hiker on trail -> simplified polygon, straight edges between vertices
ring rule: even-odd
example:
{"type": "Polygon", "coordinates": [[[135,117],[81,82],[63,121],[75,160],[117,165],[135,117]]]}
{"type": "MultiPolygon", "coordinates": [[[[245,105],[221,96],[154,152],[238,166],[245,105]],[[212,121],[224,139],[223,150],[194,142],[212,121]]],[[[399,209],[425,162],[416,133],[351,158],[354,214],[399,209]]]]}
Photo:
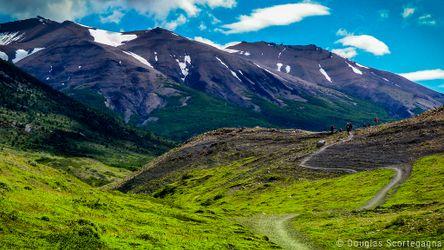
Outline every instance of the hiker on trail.
{"type": "Polygon", "coordinates": [[[330,128],[331,135],[332,134],[334,134],[336,129],[334,125],[333,124],[330,128]]]}
{"type": "Polygon", "coordinates": [[[374,120],[374,122],[376,125],[379,124],[380,121],[378,117],[375,117],[374,120]]]}
{"type": "Polygon", "coordinates": [[[353,128],[353,125],[349,122],[346,124],[346,130],[348,133],[352,133],[351,132],[353,128]]]}

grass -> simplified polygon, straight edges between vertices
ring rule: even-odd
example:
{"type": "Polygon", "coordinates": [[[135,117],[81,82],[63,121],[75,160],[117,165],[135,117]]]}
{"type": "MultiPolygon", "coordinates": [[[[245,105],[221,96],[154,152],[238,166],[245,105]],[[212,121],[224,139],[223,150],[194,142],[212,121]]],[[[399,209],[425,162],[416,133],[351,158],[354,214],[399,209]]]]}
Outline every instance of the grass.
{"type": "Polygon", "coordinates": [[[269,176],[268,181],[259,182],[253,178],[249,179],[247,174],[253,165],[255,158],[247,158],[229,165],[206,169],[195,169],[183,175],[182,179],[168,185],[155,194],[175,205],[196,211],[207,210],[229,217],[236,218],[244,224],[254,229],[259,233],[265,233],[275,242],[281,241],[275,234],[277,230],[274,224],[280,218],[294,214],[290,227],[290,232],[295,232],[296,237],[307,245],[317,249],[340,249],[336,244],[337,239],[357,241],[383,241],[385,245],[387,240],[441,240],[444,232],[444,192],[442,185],[444,178],[444,155],[435,155],[419,160],[414,166],[412,176],[394,193],[383,207],[369,211],[360,211],[359,208],[364,205],[385,185],[389,183],[394,174],[392,170],[384,169],[362,172],[355,174],[317,180],[301,179],[297,181],[282,180],[275,176],[269,176]],[[237,178],[243,175],[247,178],[237,178]],[[265,230],[272,227],[275,230],[265,230]]]}
{"type": "MultiPolygon", "coordinates": [[[[52,167],[34,160],[40,157],[48,158],[48,154],[40,155],[36,153],[31,154],[11,149],[3,149],[0,154],[0,248],[13,249],[29,248],[38,249],[53,249],[57,248],[70,249],[84,249],[111,248],[115,249],[152,248],[222,249],[231,248],[244,249],[259,248],[268,248],[273,245],[265,239],[253,233],[247,228],[225,217],[205,211],[196,213],[166,205],[146,195],[132,195],[98,189],[83,182],[59,168],[52,167]]],[[[77,162],[78,159],[62,159],[58,157],[50,158],[53,165],[77,162]]],[[[83,165],[82,160],[78,164],[83,165]]]]}
{"type": "Polygon", "coordinates": [[[442,188],[444,173],[444,155],[435,155],[424,158],[415,163],[411,177],[388,200],[385,205],[375,210],[365,211],[358,210],[381,188],[389,182],[394,173],[390,170],[383,169],[321,179],[309,179],[302,177],[297,181],[272,174],[257,179],[251,174],[257,159],[248,157],[223,166],[212,168],[197,168],[182,174],[181,178],[154,193],[155,198],[149,195],[127,194],[99,189],[87,184],[100,185],[103,180],[114,181],[123,177],[121,170],[93,160],[84,158],[65,158],[45,153],[33,153],[4,148],[0,153],[0,245],[9,248],[138,248],[186,248],[190,249],[229,248],[270,248],[278,245],[290,247],[300,243],[315,249],[335,249],[337,240],[361,242],[366,241],[409,240],[437,241],[442,239],[444,231],[444,196],[442,188]]]}

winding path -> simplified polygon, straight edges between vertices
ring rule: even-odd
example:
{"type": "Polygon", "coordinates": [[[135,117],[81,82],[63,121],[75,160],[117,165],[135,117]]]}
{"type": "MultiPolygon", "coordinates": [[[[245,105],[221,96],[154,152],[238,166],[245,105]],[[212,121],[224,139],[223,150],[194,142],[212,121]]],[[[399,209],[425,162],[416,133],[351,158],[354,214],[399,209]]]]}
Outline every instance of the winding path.
{"type": "Polygon", "coordinates": [[[271,241],[278,245],[284,249],[289,249],[308,250],[309,248],[305,245],[297,241],[294,236],[291,235],[290,226],[291,219],[292,219],[298,215],[292,214],[285,215],[276,215],[257,218],[255,222],[257,228],[259,232],[269,237],[271,241]]]}
{"type": "Polygon", "coordinates": [[[396,174],[392,179],[389,184],[388,184],[384,187],[365,205],[360,208],[360,210],[368,210],[373,209],[377,207],[383,203],[389,191],[390,191],[399,184],[407,179],[411,169],[406,167],[407,171],[401,166],[391,166],[385,168],[390,169],[396,171],[396,174]]]}
{"type": "MultiPolygon", "coordinates": [[[[297,241],[291,235],[288,230],[290,222],[296,215],[286,215],[280,217],[274,216],[262,219],[258,221],[259,225],[257,225],[263,229],[263,233],[267,235],[284,249],[308,249],[308,247],[297,241]]],[[[369,210],[375,208],[383,203],[388,193],[407,178],[412,168],[404,168],[401,166],[390,166],[385,168],[395,170],[396,174],[389,183],[385,186],[365,205],[360,208],[360,210],[369,210]]],[[[340,144],[345,143],[352,140],[354,136],[351,132],[347,138],[331,144],[325,145],[315,152],[304,158],[300,163],[301,167],[309,169],[329,171],[340,171],[350,173],[356,173],[357,170],[346,168],[337,168],[319,167],[311,166],[307,164],[309,160],[325,151],[328,148],[340,144]]]]}
{"type": "Polygon", "coordinates": [[[322,146],[319,150],[310,155],[306,157],[301,161],[299,165],[304,168],[316,170],[335,171],[339,171],[351,173],[356,173],[357,171],[353,169],[343,168],[337,168],[319,167],[311,166],[307,164],[309,160],[325,151],[327,148],[340,144],[345,143],[352,140],[354,136],[353,133],[349,133],[349,135],[347,138],[334,143],[322,146]]]}

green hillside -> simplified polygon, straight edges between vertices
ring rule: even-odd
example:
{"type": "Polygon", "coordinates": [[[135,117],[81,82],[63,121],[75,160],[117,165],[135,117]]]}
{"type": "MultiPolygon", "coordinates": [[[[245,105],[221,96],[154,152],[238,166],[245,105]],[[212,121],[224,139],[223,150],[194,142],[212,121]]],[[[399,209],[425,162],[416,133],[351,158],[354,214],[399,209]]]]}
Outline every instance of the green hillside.
{"type": "Polygon", "coordinates": [[[0,151],[0,249],[130,249],[139,248],[145,249],[160,248],[215,249],[240,248],[270,248],[272,244],[246,227],[225,217],[212,213],[192,212],[168,205],[146,195],[132,195],[98,189],[80,181],[65,171],[38,162],[39,158],[49,156],[36,153],[32,154],[5,148],[0,151]]]}
{"type": "Polygon", "coordinates": [[[118,120],[110,116],[99,113],[50,88],[12,65],[0,60],[0,143],[16,148],[51,152],[56,154],[94,158],[112,166],[134,169],[144,164],[154,156],[159,154],[171,147],[170,143],[148,132],[130,128],[118,120]]]}
{"type": "Polygon", "coordinates": [[[410,119],[356,131],[354,140],[341,143],[324,151],[318,160],[312,160],[311,164],[322,164],[326,167],[342,165],[360,172],[348,175],[337,171],[313,170],[302,168],[299,164],[304,157],[317,151],[316,144],[321,138],[331,144],[345,138],[345,134],[323,135],[300,131],[268,129],[221,129],[201,135],[149,163],[146,168],[119,185],[117,189],[132,193],[148,193],[173,205],[192,211],[208,211],[237,221],[258,233],[265,235],[273,242],[287,249],[297,249],[302,246],[309,249],[352,249],[357,247],[353,244],[366,244],[370,242],[381,242],[384,248],[396,248],[390,245],[409,240],[424,242],[441,242],[444,230],[444,192],[442,185],[444,178],[444,108],[410,119]],[[383,205],[373,209],[362,209],[371,199],[396,176],[392,169],[384,169],[397,161],[407,173],[405,181],[390,191],[383,201],[383,205]]]}
{"type": "Polygon", "coordinates": [[[153,111],[152,116],[157,118],[156,121],[148,122],[145,127],[159,135],[178,141],[183,141],[202,133],[224,127],[257,127],[298,128],[322,131],[327,130],[332,124],[342,128],[347,122],[352,121],[358,126],[362,126],[372,121],[375,116],[386,122],[393,120],[382,108],[363,100],[353,100],[354,104],[338,102],[334,103],[321,98],[306,96],[308,102],[288,102],[282,107],[260,98],[255,98],[254,102],[263,112],[257,112],[230,104],[223,100],[215,98],[184,86],[173,86],[190,96],[186,106],[176,97],[168,98],[168,105],[161,109],[153,111]]]}

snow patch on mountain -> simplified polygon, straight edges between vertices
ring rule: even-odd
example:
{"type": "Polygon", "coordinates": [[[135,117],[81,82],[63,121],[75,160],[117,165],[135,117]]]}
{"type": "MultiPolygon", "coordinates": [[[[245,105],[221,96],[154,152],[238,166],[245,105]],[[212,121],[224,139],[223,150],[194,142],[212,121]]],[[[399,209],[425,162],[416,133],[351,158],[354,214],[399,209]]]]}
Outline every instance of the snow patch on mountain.
{"type": "MultiPolygon", "coordinates": [[[[280,78],[278,75],[263,67],[262,67],[259,65],[255,63],[254,63],[257,67],[267,72],[277,78],[280,78]]],[[[273,45],[268,45],[271,46],[273,45]]]]}
{"type": "Polygon", "coordinates": [[[291,66],[289,65],[288,64],[285,68],[287,74],[290,73],[291,70],[291,66]]]}
{"type": "Polygon", "coordinates": [[[234,71],[228,67],[228,65],[223,62],[220,58],[216,57],[215,57],[218,61],[230,71],[232,75],[236,78],[241,82],[243,81],[238,77],[238,76],[235,71],[234,71]]]}
{"type": "Polygon", "coordinates": [[[80,23],[74,22],[76,24],[83,27],[91,29],[93,28],[91,27],[80,23]]]}
{"type": "Polygon", "coordinates": [[[347,62],[345,63],[352,69],[354,73],[361,75],[363,74],[362,71],[353,66],[347,62]]]}
{"type": "Polygon", "coordinates": [[[12,60],[14,64],[25,58],[35,53],[44,49],[45,48],[34,48],[29,52],[26,50],[22,49],[18,49],[15,54],[15,58],[12,60]]]}
{"type": "Polygon", "coordinates": [[[154,52],[155,58],[156,63],[158,60],[157,52],[156,51],[154,52]]]}
{"type": "Polygon", "coordinates": [[[283,65],[282,63],[278,63],[276,64],[277,66],[277,70],[280,72],[283,65]]]}
{"type": "Polygon", "coordinates": [[[358,63],[355,63],[357,66],[365,69],[369,69],[369,67],[362,65],[358,63]]]}
{"type": "Polygon", "coordinates": [[[5,53],[1,51],[0,52],[0,59],[5,60],[3,61],[8,61],[8,55],[5,53]]]}
{"type": "Polygon", "coordinates": [[[331,83],[332,83],[332,80],[325,70],[324,70],[320,64],[319,65],[319,70],[321,74],[325,77],[325,79],[331,83]]]}
{"type": "Polygon", "coordinates": [[[189,73],[189,68],[188,70],[187,64],[191,65],[191,57],[189,55],[185,55],[184,58],[184,60],[182,62],[178,59],[176,59],[176,61],[178,64],[183,76],[182,81],[186,81],[185,80],[189,73]]]}
{"type": "Polygon", "coordinates": [[[13,32],[7,32],[3,33],[0,33],[0,45],[7,45],[13,42],[15,42],[23,38],[24,34],[25,33],[13,32]]]}
{"type": "Polygon", "coordinates": [[[241,55],[250,56],[251,54],[251,53],[247,51],[243,51],[239,50],[228,49],[227,51],[226,49],[227,52],[232,53],[237,53],[241,55]],[[234,51],[233,52],[229,52],[228,50],[234,51]]]}
{"type": "Polygon", "coordinates": [[[279,53],[278,56],[278,58],[279,60],[282,54],[287,48],[285,46],[279,53]]]}
{"type": "Polygon", "coordinates": [[[121,46],[124,43],[133,40],[137,38],[137,35],[133,34],[125,34],[118,32],[113,32],[104,30],[96,29],[89,29],[90,35],[94,38],[94,42],[95,42],[115,47],[121,46]]]}
{"type": "Polygon", "coordinates": [[[126,54],[132,56],[132,57],[140,62],[145,65],[151,68],[154,68],[147,60],[139,55],[129,51],[122,51],[126,54]]]}

